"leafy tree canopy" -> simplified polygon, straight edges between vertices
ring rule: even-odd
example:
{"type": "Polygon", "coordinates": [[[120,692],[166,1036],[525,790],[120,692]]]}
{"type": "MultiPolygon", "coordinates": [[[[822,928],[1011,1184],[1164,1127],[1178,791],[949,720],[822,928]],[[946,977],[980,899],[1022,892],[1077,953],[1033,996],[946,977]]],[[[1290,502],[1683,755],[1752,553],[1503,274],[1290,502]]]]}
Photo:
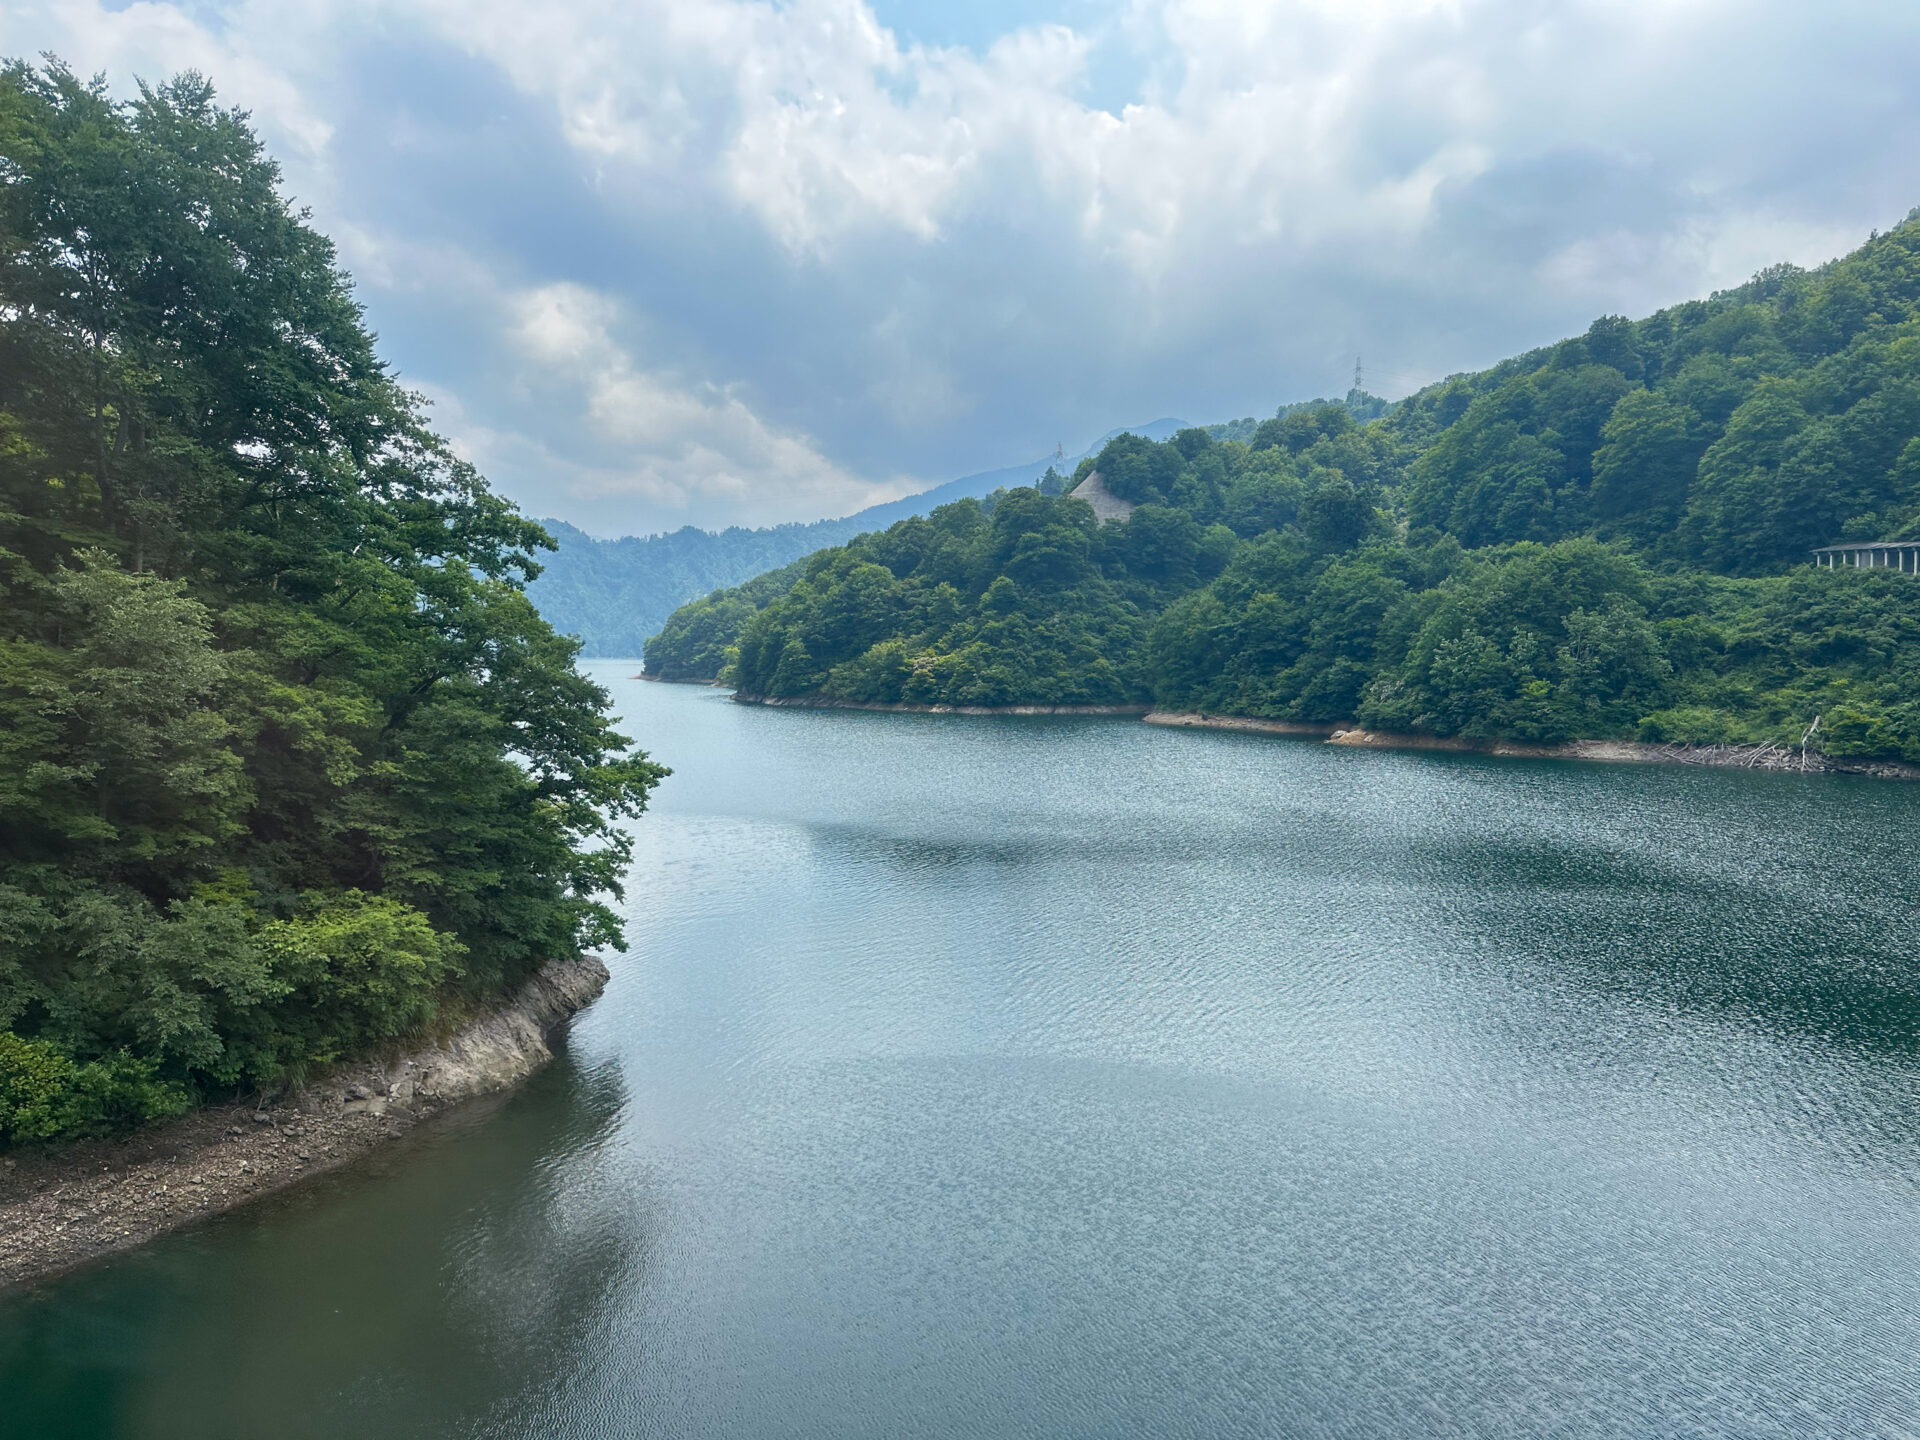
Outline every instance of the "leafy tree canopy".
{"type": "Polygon", "coordinates": [[[270,1086],[427,1022],[448,999],[493,994],[546,961],[620,938],[609,908],[628,850],[619,828],[664,772],[609,727],[605,698],[522,594],[546,538],[451,454],[379,359],[330,244],[289,207],[244,115],[217,107],[209,84],[189,74],[122,104],[62,67],[0,69],[0,1143],[138,1122],[233,1087],[270,1086]]]}

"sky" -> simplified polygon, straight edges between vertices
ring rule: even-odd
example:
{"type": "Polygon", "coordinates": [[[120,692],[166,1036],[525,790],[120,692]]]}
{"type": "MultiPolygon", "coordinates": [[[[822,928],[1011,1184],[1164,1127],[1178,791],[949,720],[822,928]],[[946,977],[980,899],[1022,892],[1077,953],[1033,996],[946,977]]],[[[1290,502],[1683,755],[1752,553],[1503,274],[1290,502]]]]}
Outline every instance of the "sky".
{"type": "Polygon", "coordinates": [[[253,117],[294,198],[335,241],[390,364],[431,402],[434,426],[525,510],[607,535],[822,519],[1168,415],[1200,423],[1271,413],[1279,403],[1346,391],[1358,356],[1370,390],[1390,396],[1584,329],[1598,314],[1639,314],[1731,285],[1777,260],[1817,265],[1920,206],[1920,5],[1902,0],[870,0],[209,0],[0,0],[0,54],[54,54],[120,89],[195,68],[253,117]]]}

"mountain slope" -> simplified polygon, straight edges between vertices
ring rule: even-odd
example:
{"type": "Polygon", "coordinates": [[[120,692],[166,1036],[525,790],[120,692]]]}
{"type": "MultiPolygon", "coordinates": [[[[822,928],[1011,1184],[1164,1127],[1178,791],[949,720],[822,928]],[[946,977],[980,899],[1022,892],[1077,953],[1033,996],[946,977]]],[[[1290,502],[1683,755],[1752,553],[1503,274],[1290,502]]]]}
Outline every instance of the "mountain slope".
{"type": "MultiPolygon", "coordinates": [[[[1084,502],[1014,490],[990,512],[968,500],[809,558],[777,595],[728,592],[683,612],[740,617],[729,676],[747,694],[921,703],[1052,704],[1131,700],[1220,713],[1471,737],[1548,741],[1576,736],[1814,744],[1834,754],[1920,759],[1920,578],[1811,567],[1812,549],[1844,538],[1920,539],[1920,224],[1912,220],[1815,272],[1775,266],[1744,286],[1633,321],[1606,316],[1580,336],[1427,388],[1363,424],[1350,404],[1297,409],[1256,426],[1181,431],[1167,444],[1121,435],[1081,468],[1134,508],[1123,523],[1098,523],[1084,502]]],[[[725,635],[708,625],[703,655],[726,655],[725,635]]],[[[679,616],[655,648],[669,661],[679,616]]]]}
{"type": "MultiPolygon", "coordinates": [[[[983,497],[1000,488],[1034,484],[1055,461],[1051,458],[967,476],[900,500],[877,505],[843,518],[749,530],[735,527],[716,533],[688,527],[666,534],[604,541],[557,520],[543,522],[559,546],[527,592],[545,618],[559,631],[579,636],[589,656],[636,656],[677,607],[714,590],[735,585],[814,552],[959,499],[983,497]]],[[[1180,428],[1183,421],[1164,419],[1139,428],[1138,432],[1162,439],[1180,428]]]]}

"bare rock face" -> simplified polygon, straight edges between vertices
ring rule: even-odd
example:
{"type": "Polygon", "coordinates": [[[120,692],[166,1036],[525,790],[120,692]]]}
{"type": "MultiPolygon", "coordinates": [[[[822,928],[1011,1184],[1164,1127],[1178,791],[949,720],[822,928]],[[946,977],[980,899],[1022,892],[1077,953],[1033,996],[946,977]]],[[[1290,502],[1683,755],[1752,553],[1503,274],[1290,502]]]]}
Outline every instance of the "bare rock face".
{"type": "Polygon", "coordinates": [[[599,995],[610,977],[596,956],[548,964],[507,1000],[436,1044],[343,1066],[305,1089],[257,1110],[251,1103],[209,1107],[167,1125],[116,1140],[85,1142],[49,1152],[19,1152],[0,1159],[0,1287],[30,1281],[127,1247],[347,1163],[458,1100],[510,1088],[551,1060],[553,1031],[599,995]]]}
{"type": "Polygon", "coordinates": [[[1101,472],[1095,470],[1089,474],[1070,493],[1072,497],[1086,501],[1091,505],[1098,520],[1124,522],[1134,509],[1133,503],[1112,494],[1107,488],[1101,472]]]}
{"type": "Polygon", "coordinates": [[[409,1094],[446,1102],[510,1087],[552,1059],[548,1038],[555,1027],[595,999],[608,981],[607,968],[594,956],[577,961],[549,964],[525,985],[513,1003],[469,1025],[441,1045],[407,1057],[401,1065],[402,1074],[389,1079],[387,1094],[409,1086],[409,1094]]]}

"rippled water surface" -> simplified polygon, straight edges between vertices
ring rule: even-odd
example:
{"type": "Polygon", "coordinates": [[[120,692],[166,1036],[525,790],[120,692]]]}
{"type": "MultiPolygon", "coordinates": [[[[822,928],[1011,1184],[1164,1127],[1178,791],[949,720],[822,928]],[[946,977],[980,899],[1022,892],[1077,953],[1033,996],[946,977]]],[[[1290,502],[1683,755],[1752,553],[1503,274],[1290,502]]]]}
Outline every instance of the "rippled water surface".
{"type": "Polygon", "coordinates": [[[630,665],[600,667],[634,733],[676,770],[642,824],[628,902],[632,947],[560,1063],[516,1095],[408,1140],[372,1163],[0,1304],[0,1434],[147,1437],[1909,1436],[1920,1432],[1920,886],[1914,864],[1920,785],[1357,752],[1264,737],[1172,732],[1116,721],[748,710],[707,689],[629,683],[630,665]]]}

